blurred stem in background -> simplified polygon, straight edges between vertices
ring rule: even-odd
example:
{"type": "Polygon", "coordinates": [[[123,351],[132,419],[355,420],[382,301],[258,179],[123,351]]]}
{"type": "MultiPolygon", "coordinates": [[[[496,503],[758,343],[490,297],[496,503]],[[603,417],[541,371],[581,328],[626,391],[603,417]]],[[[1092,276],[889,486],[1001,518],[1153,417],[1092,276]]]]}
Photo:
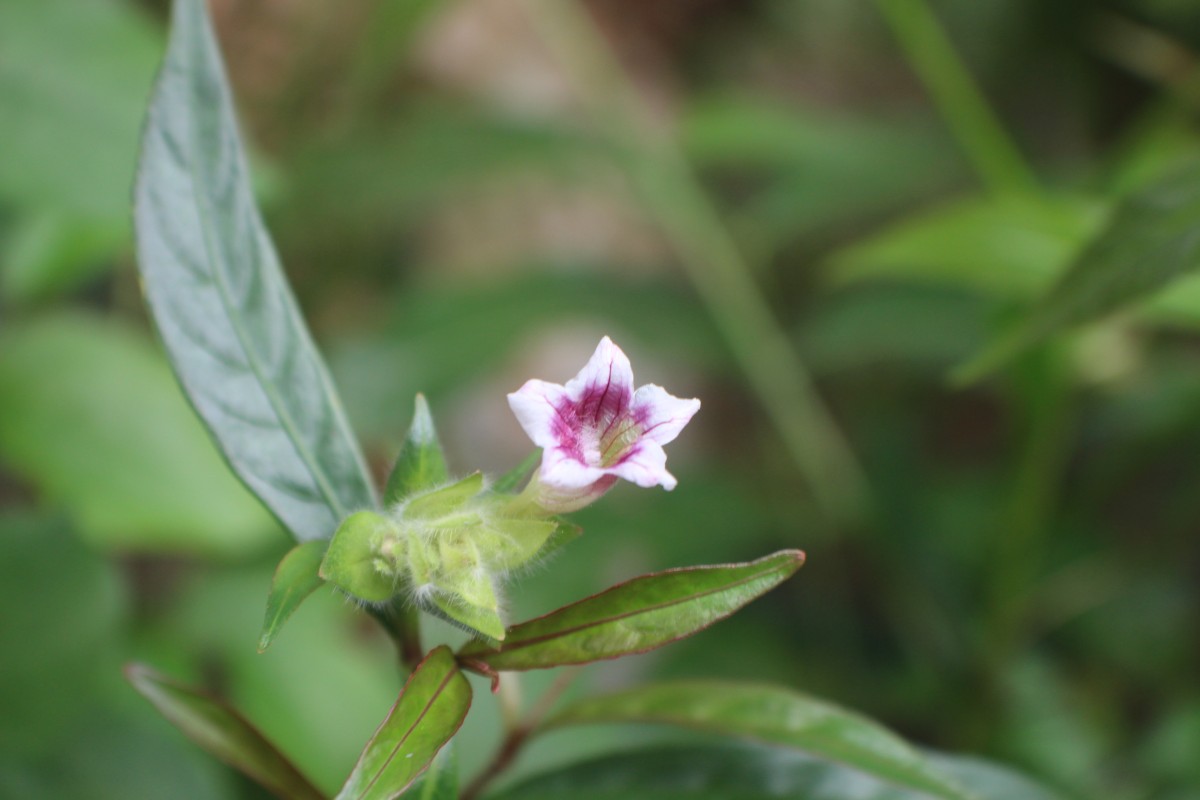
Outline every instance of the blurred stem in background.
{"type": "Polygon", "coordinates": [[[826,516],[834,525],[851,525],[860,519],[868,505],[868,490],[864,476],[847,441],[817,393],[810,376],[755,281],[750,268],[691,167],[672,138],[653,119],[652,112],[586,12],[577,2],[558,0],[527,0],[527,5],[544,38],[574,80],[582,103],[622,150],[628,167],[628,176],[675,251],[684,270],[715,321],[826,516]]]}
{"type": "Polygon", "coordinates": [[[942,25],[924,0],[876,0],[876,4],[909,61],[985,186],[995,195],[1038,194],[1040,190],[1039,180],[1025,160],[957,54],[942,25]]]}

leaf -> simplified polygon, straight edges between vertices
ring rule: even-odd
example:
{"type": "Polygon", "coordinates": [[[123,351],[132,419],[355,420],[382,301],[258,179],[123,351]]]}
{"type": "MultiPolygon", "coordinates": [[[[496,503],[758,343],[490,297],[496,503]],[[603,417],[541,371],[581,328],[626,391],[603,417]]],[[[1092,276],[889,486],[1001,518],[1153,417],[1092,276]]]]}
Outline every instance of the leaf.
{"type": "Polygon", "coordinates": [[[683,681],[648,685],[620,693],[584,699],[559,712],[543,726],[543,730],[588,723],[660,723],[713,732],[801,750],[825,760],[842,763],[890,783],[952,800],[971,797],[962,788],[930,765],[923,756],[897,736],[867,718],[834,705],[782,687],[715,681],[683,681]]]}
{"type": "Polygon", "coordinates": [[[25,324],[9,323],[0,334],[0,461],[71,515],[84,537],[94,546],[110,549],[242,557],[262,550],[276,540],[279,527],[230,473],[185,402],[162,357],[141,332],[125,324],[77,313],[54,313],[25,324]]]}
{"type": "MultiPolygon", "coordinates": [[[[927,793],[897,788],[837,763],[822,761],[803,753],[762,746],[664,746],[604,756],[557,769],[526,780],[497,795],[491,795],[491,800],[625,800],[632,797],[659,800],[894,800],[930,800],[927,793]]],[[[973,759],[938,756],[930,758],[949,774],[970,787],[975,800],[1061,800],[1056,795],[1010,770],[973,759]]]]}
{"type": "Polygon", "coordinates": [[[471,689],[447,647],[441,646],[431,652],[417,667],[409,678],[396,703],[363,751],[349,778],[337,796],[337,800],[385,800],[401,795],[431,763],[441,748],[449,742],[462,724],[471,703],[471,689]]]}
{"type": "Polygon", "coordinates": [[[424,774],[408,793],[414,800],[458,800],[459,796],[458,763],[453,740],[442,749],[424,774]]]}
{"type": "Polygon", "coordinates": [[[279,797],[288,800],[319,800],[324,797],[291,763],[244,718],[227,704],[205,693],[184,686],[157,673],[148,667],[137,663],[126,665],[125,676],[136,690],[152,703],[166,718],[202,749],[240,771],[279,797]]]}
{"type": "Polygon", "coordinates": [[[832,255],[823,265],[835,283],[844,284],[873,280],[890,279],[973,289],[992,295],[1022,299],[1035,297],[1053,282],[1100,225],[1103,210],[1095,203],[1072,197],[1057,198],[1049,204],[1016,197],[1000,199],[970,198],[920,211],[832,255]]]}
{"type": "Polygon", "coordinates": [[[409,430],[386,486],[384,502],[389,506],[415,493],[429,489],[448,480],[448,470],[425,395],[417,394],[415,402],[414,416],[409,430]]]}
{"type": "Polygon", "coordinates": [[[695,633],[730,614],[787,579],[803,565],[803,552],[786,550],[750,563],[677,569],[642,576],[528,622],[511,627],[504,643],[493,647],[478,641],[466,644],[458,655],[465,665],[485,671],[524,670],[585,663],[644,652],[695,633]]]}
{"type": "Polygon", "coordinates": [[[1200,160],[1168,175],[1123,201],[1109,223],[1040,300],[1021,323],[955,372],[955,380],[967,383],[987,375],[1024,350],[1057,333],[1099,319],[1136,302],[1144,300],[1185,275],[1200,270],[1200,160]]]}
{"type": "Polygon", "coordinates": [[[138,259],[149,305],[184,389],[237,474],[300,541],[328,538],[350,511],[377,506],[369,474],[334,389],[293,298],[253,199],[220,55],[201,0],[176,0],[167,58],[151,101],[135,192],[135,223],[138,259]]]}
{"type": "Polygon", "coordinates": [[[134,4],[113,0],[79,3],[74,0],[5,0],[0,6],[0,129],[0,198],[26,208],[63,213],[92,225],[102,224],[119,236],[127,235],[128,193],[134,170],[138,131],[159,48],[156,26],[134,4]]]}
{"type": "Polygon", "coordinates": [[[319,572],[328,544],[321,539],[298,545],[286,554],[277,567],[273,577],[258,647],[260,653],[266,650],[286,621],[307,597],[324,583],[319,572]]]}

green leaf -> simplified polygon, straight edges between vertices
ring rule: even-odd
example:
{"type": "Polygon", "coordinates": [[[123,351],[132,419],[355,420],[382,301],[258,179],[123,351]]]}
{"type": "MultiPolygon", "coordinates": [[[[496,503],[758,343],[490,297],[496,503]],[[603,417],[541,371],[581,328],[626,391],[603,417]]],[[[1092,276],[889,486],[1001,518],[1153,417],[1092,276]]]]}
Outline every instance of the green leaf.
{"type": "Polygon", "coordinates": [[[788,549],[750,563],[678,569],[642,576],[536,619],[511,627],[504,643],[493,647],[478,641],[466,644],[459,654],[465,665],[486,672],[536,669],[608,659],[647,651],[690,635],[726,617],[794,574],[804,562],[804,553],[788,549]]]}
{"type": "Polygon", "coordinates": [[[152,703],[166,718],[202,749],[240,771],[279,797],[288,800],[319,800],[324,797],[267,739],[233,708],[208,694],[182,685],[141,664],[129,664],[125,670],[126,677],[136,690],[152,703]]]}
{"type": "Polygon", "coordinates": [[[148,303],[186,393],[225,454],[233,469],[300,541],[327,538],[352,510],[377,506],[368,471],[325,368],[296,305],[254,201],[221,60],[202,0],[175,0],[171,35],[165,63],[151,102],[135,191],[135,224],[138,256],[148,303]]]}
{"type": "Polygon", "coordinates": [[[152,20],[133,3],[104,0],[80,3],[75,0],[5,0],[0,6],[0,129],[0,198],[23,207],[64,213],[92,224],[102,223],[119,234],[127,233],[128,193],[134,170],[138,132],[159,49],[159,36],[152,20]]]}
{"type": "Polygon", "coordinates": [[[492,491],[502,494],[514,492],[540,463],[542,456],[542,448],[537,448],[525,458],[514,468],[496,480],[492,487],[492,491]]]}
{"type": "Polygon", "coordinates": [[[459,800],[458,761],[453,740],[441,750],[426,772],[413,787],[408,795],[415,800],[459,800]]]}
{"type": "Polygon", "coordinates": [[[968,198],[916,213],[874,235],[833,254],[823,265],[836,283],[843,284],[882,279],[914,281],[935,285],[967,288],[1004,297],[1031,298],[1043,291],[1066,267],[1102,222],[1102,208],[1096,203],[1070,197],[1058,198],[1049,203],[1015,197],[999,199],[968,198]]]}
{"type": "Polygon", "coordinates": [[[545,723],[543,730],[588,723],[660,723],[707,731],[805,751],[824,760],[838,762],[860,770],[884,781],[951,800],[960,800],[970,796],[900,738],[869,719],[829,703],[780,687],[716,681],[689,681],[648,685],[624,692],[585,699],[561,711],[545,723]]]}
{"type": "Polygon", "coordinates": [[[1020,324],[955,372],[956,380],[968,382],[990,373],[1027,348],[1055,334],[1092,321],[1147,298],[1183,276],[1200,269],[1200,162],[1193,162],[1124,200],[1104,230],[1096,237],[1020,324]]]}
{"type": "Polygon", "coordinates": [[[47,314],[27,324],[11,324],[0,333],[0,461],[69,513],[88,542],[99,548],[239,557],[258,552],[277,540],[278,527],[252,496],[232,476],[184,400],[161,355],[141,331],[117,322],[80,314],[47,314]]]}
{"type": "MultiPolygon", "coordinates": [[[[387,518],[370,511],[360,511],[346,518],[334,533],[319,569],[319,578],[331,583],[357,599],[373,603],[387,602],[396,594],[397,586],[394,574],[394,563],[381,564],[381,545],[386,537],[391,538],[396,546],[403,546],[403,541],[393,536],[394,526],[387,518]]],[[[392,560],[397,561],[403,557],[404,553],[396,553],[392,560]]]]}
{"type": "MultiPolygon", "coordinates": [[[[799,752],[761,746],[664,746],[610,755],[563,767],[527,780],[490,798],[494,800],[624,800],[631,798],[662,800],[907,800],[929,800],[930,794],[898,788],[835,762],[822,761],[799,752]]],[[[1059,800],[1058,796],[1010,770],[980,760],[931,755],[931,759],[948,774],[970,787],[974,800],[1059,800]]]]}
{"type": "Polygon", "coordinates": [[[319,573],[328,543],[322,540],[316,540],[298,545],[286,554],[278,565],[274,574],[268,598],[266,611],[258,645],[258,652],[265,651],[289,617],[311,593],[321,586],[324,582],[319,573]]]}
{"type": "Polygon", "coordinates": [[[413,420],[396,462],[387,483],[384,501],[389,506],[417,492],[425,491],[448,480],[448,469],[425,396],[419,393],[416,397],[413,420]]]}
{"type": "Polygon", "coordinates": [[[102,271],[112,262],[114,253],[124,248],[128,238],[127,226],[87,220],[56,212],[28,213],[16,220],[0,253],[0,296],[15,302],[28,302],[42,300],[83,283],[102,271]]]}
{"type": "Polygon", "coordinates": [[[441,646],[431,652],[414,670],[395,705],[368,743],[348,779],[337,796],[337,800],[387,800],[401,795],[432,762],[440,749],[450,741],[461,725],[470,706],[472,694],[469,684],[458,668],[453,655],[447,647],[441,646]]]}

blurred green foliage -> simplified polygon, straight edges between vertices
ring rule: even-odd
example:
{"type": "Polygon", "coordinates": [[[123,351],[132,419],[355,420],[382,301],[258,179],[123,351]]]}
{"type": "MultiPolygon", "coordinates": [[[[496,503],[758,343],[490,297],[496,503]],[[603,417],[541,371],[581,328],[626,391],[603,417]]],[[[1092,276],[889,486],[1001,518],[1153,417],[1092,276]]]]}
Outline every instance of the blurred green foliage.
{"type": "MultiPolygon", "coordinates": [[[[213,3],[250,136],[269,227],[378,475],[398,450],[416,391],[427,392],[455,471],[508,469],[526,448],[502,398],[530,375],[561,380],[605,331],[633,352],[641,378],[704,398],[704,410],[670,459],[681,486],[671,495],[622,489],[579,516],[586,535],[516,584],[509,602],[514,619],[541,613],[643,570],[745,559],[785,546],[809,551],[804,572],[729,624],[649,656],[585,673],[603,686],[646,675],[769,679],[850,705],[935,748],[1006,759],[1075,798],[1200,799],[1200,493],[1200,279],[1186,277],[1105,317],[1035,342],[983,383],[955,389],[947,375],[1013,329],[1110,222],[1119,203],[1200,156],[1200,14],[1184,0],[931,3],[952,48],[942,53],[903,3],[775,0],[588,4],[624,70],[691,170],[861,466],[870,499],[850,518],[829,518],[782,439],[762,383],[750,383],[717,299],[697,293],[690,255],[628,175],[629,148],[581,111],[604,86],[572,79],[542,40],[554,27],[529,21],[531,2],[286,1],[273,4],[213,3]],[[974,81],[1002,128],[979,135],[964,75],[974,81]],[[1033,184],[994,178],[1009,146],[1033,184]]],[[[255,790],[193,750],[120,681],[119,665],[133,656],[225,694],[325,788],[338,786],[399,688],[386,643],[339,598],[322,589],[263,656],[254,652],[272,568],[289,543],[229,473],[184,402],[145,318],[130,258],[128,207],[140,121],[163,39],[164,4],[151,0],[1,0],[0,5],[0,503],[0,797],[256,797],[255,790]]],[[[526,775],[632,737],[601,732],[574,741],[538,743],[518,767],[526,775]]],[[[456,754],[473,771],[498,724],[485,697],[470,715],[456,754]]]]}

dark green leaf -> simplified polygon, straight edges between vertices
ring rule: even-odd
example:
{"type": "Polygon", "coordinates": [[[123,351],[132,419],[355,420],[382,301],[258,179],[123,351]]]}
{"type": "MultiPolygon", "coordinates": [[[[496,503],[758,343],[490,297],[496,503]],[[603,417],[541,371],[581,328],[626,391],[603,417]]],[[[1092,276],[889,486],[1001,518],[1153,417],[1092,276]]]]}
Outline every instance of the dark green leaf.
{"type": "Polygon", "coordinates": [[[259,653],[266,650],[283,625],[291,615],[309,595],[324,583],[319,572],[328,544],[323,540],[316,540],[298,545],[286,554],[277,567],[272,580],[263,626],[258,645],[259,653]]]}
{"type": "Polygon", "coordinates": [[[890,783],[952,800],[970,797],[956,783],[931,766],[924,757],[897,736],[871,720],[831,704],[781,687],[714,681],[692,681],[649,685],[620,693],[586,699],[563,710],[545,724],[545,729],[581,724],[636,722],[670,724],[799,749],[826,760],[842,763],[890,783]]]}
{"type": "Polygon", "coordinates": [[[539,464],[542,457],[542,451],[539,447],[531,453],[514,468],[495,481],[491,488],[495,493],[513,493],[539,464]]]}
{"type": "Polygon", "coordinates": [[[167,57],[151,102],[135,193],[135,221],[138,256],[149,304],[184,388],[236,472],[300,541],[327,538],[352,510],[376,506],[371,480],[329,377],[298,310],[252,196],[230,96],[217,45],[202,0],[176,0],[167,57]]]}
{"type": "Polygon", "coordinates": [[[427,490],[448,480],[447,466],[425,396],[419,393],[416,397],[413,420],[387,484],[385,495],[385,504],[390,505],[416,492],[427,490]]]}
{"type": "MultiPolygon", "coordinates": [[[[672,746],[611,755],[568,766],[528,780],[491,798],[495,800],[626,800],[633,797],[642,800],[794,800],[929,800],[929,794],[898,788],[836,763],[823,761],[799,752],[760,746],[672,746]]],[[[944,771],[968,786],[974,800],[1058,800],[1057,796],[1014,772],[985,762],[946,756],[931,757],[944,771]]]]}
{"type": "Polygon", "coordinates": [[[471,689],[448,648],[441,646],[434,650],[420,663],[407,682],[397,702],[365,748],[347,781],[337,796],[337,800],[387,800],[401,795],[431,763],[441,748],[449,742],[463,722],[471,702],[471,689]]]}
{"type": "Polygon", "coordinates": [[[153,703],[158,710],[190,739],[204,750],[239,770],[279,797],[288,800],[319,800],[324,797],[269,741],[232,707],[205,693],[181,685],[140,664],[131,664],[126,667],[126,677],[137,691],[153,703]]]}
{"type": "Polygon", "coordinates": [[[182,552],[235,557],[259,551],[277,539],[279,529],[250,494],[231,475],[181,395],[160,354],[140,331],[115,322],[78,314],[45,315],[27,325],[10,325],[0,335],[0,460],[69,513],[90,543],[103,548],[164,552],[182,552]]]}
{"type": "Polygon", "coordinates": [[[503,644],[492,646],[480,641],[470,642],[459,652],[463,663],[485,671],[524,670],[593,662],[643,652],[690,635],[726,617],[794,574],[804,562],[804,553],[789,549],[750,563],[678,569],[642,576],[536,619],[511,627],[503,644]]]}
{"type": "Polygon", "coordinates": [[[1029,315],[1014,329],[956,372],[958,380],[970,381],[986,375],[1023,350],[1055,334],[1095,320],[1147,298],[1183,276],[1200,269],[1200,161],[1157,181],[1121,203],[1110,222],[1032,309],[1029,315]]]}

